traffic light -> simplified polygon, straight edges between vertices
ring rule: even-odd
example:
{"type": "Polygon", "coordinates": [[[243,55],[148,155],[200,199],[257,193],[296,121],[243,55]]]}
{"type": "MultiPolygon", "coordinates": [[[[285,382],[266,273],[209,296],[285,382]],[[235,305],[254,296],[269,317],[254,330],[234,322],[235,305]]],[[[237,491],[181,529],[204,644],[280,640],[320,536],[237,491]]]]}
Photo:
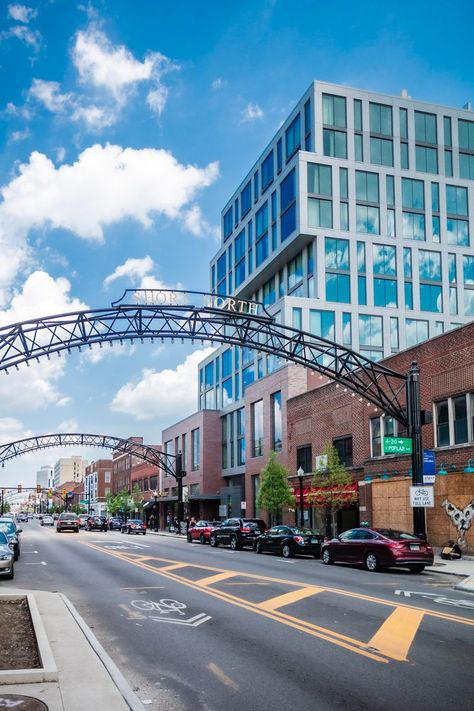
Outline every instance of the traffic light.
{"type": "Polygon", "coordinates": [[[62,497],[65,498],[66,494],[66,490],[64,488],[61,493],[62,493],[62,497]]]}
{"type": "Polygon", "coordinates": [[[48,490],[48,498],[52,498],[53,494],[53,490],[54,489],[50,488],[48,490]]]}
{"type": "Polygon", "coordinates": [[[42,490],[41,484],[37,484],[36,487],[36,493],[40,494],[42,490]]]}
{"type": "Polygon", "coordinates": [[[17,492],[20,493],[22,493],[22,484],[18,484],[17,488],[17,492]]]}

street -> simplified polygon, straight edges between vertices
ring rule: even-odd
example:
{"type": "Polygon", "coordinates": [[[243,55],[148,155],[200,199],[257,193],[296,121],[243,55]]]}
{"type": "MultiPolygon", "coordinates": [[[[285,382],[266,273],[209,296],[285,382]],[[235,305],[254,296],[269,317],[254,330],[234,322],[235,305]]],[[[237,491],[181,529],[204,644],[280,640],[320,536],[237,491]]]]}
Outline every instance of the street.
{"type": "Polygon", "coordinates": [[[55,528],[42,528],[36,520],[23,526],[21,559],[16,567],[15,581],[1,583],[4,593],[11,587],[62,592],[69,597],[142,700],[148,700],[150,709],[192,710],[260,711],[358,709],[458,709],[472,694],[472,660],[474,656],[474,597],[453,590],[451,577],[427,573],[415,576],[400,570],[374,574],[349,566],[325,566],[315,559],[291,559],[186,543],[184,538],[159,536],[129,536],[114,532],[56,533],[55,528]]]}

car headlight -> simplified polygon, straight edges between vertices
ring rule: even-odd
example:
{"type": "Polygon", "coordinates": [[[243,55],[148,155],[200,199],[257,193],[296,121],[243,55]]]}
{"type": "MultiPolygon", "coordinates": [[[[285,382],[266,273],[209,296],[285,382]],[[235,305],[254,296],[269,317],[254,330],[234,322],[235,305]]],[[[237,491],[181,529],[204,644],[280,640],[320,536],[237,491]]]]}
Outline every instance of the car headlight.
{"type": "Polygon", "coordinates": [[[11,560],[11,557],[13,557],[9,554],[1,554],[0,556],[0,560],[4,561],[7,560],[11,560]]]}

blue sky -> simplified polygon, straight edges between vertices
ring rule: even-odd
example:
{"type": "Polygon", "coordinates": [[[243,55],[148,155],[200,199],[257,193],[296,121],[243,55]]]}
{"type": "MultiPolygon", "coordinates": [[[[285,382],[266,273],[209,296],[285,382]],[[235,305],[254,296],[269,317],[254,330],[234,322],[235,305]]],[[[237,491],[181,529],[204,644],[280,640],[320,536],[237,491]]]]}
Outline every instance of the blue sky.
{"type": "MultiPolygon", "coordinates": [[[[414,98],[457,106],[474,99],[474,77],[471,46],[473,3],[459,1],[448,18],[446,2],[341,2],[335,5],[317,0],[222,1],[98,0],[89,4],[65,0],[41,0],[19,3],[0,1],[0,325],[83,307],[105,307],[128,287],[172,286],[208,290],[208,261],[217,249],[221,208],[313,78],[394,94],[405,88],[414,98]]],[[[0,377],[0,442],[55,431],[97,432],[122,436],[143,435],[148,443],[161,442],[161,430],[196,409],[196,364],[203,355],[186,346],[150,344],[78,354],[0,377]]],[[[37,467],[74,452],[60,449],[11,461],[2,472],[0,485],[32,482],[37,467]]],[[[82,450],[85,457],[108,455],[82,450]]]]}

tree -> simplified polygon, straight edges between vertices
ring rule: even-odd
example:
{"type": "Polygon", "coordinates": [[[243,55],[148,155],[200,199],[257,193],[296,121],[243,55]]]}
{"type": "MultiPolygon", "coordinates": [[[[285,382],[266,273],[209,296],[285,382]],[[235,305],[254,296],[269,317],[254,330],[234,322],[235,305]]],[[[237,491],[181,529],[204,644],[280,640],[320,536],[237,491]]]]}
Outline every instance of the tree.
{"type": "Polygon", "coordinates": [[[358,504],[358,492],[352,489],[353,481],[345,466],[340,462],[337,450],[330,442],[323,447],[323,453],[327,458],[327,465],[313,473],[312,484],[312,490],[308,496],[309,502],[315,506],[326,510],[330,516],[331,534],[336,535],[336,517],[337,511],[358,504]]]}
{"type": "Polygon", "coordinates": [[[260,488],[257,496],[256,505],[258,509],[264,509],[268,511],[272,519],[280,518],[282,506],[295,506],[296,499],[292,492],[288,482],[288,472],[284,466],[277,461],[275,452],[271,451],[266,465],[261,472],[260,488]]]}

